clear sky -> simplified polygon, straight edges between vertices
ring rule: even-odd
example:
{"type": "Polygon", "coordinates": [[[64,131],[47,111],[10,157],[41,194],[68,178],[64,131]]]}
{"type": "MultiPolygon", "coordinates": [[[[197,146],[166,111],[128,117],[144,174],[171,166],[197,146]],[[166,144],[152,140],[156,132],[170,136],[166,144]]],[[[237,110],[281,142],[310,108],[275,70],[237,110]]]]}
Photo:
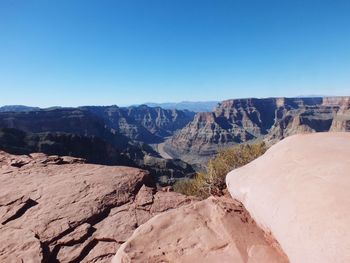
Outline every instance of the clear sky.
{"type": "Polygon", "coordinates": [[[122,105],[146,102],[172,102],[186,100],[219,100],[243,97],[292,96],[305,95],[350,95],[350,1],[345,0],[145,0],[0,0],[0,104],[21,104],[43,106],[60,105],[64,106],[117,104],[122,105]]]}

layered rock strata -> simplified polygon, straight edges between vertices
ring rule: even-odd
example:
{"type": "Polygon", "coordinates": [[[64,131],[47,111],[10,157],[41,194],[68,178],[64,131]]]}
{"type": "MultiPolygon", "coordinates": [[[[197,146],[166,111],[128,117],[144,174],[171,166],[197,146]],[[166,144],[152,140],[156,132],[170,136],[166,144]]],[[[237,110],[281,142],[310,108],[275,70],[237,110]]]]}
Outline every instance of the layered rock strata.
{"type": "Polygon", "coordinates": [[[216,154],[218,150],[241,143],[260,141],[264,141],[271,145],[286,137],[294,134],[303,133],[334,131],[350,131],[350,97],[327,97],[325,98],[291,98],[239,99],[224,101],[218,105],[214,111],[210,113],[197,113],[192,122],[178,132],[170,139],[165,143],[165,150],[175,157],[180,157],[184,160],[192,164],[204,163],[207,159],[216,154]]]}

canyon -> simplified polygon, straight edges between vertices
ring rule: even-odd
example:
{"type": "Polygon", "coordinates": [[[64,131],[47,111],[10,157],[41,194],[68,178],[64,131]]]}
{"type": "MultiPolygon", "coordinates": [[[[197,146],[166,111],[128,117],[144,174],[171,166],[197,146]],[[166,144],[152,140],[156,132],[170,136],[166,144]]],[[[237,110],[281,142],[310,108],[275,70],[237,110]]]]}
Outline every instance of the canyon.
{"type": "Polygon", "coordinates": [[[212,112],[200,112],[196,113],[188,110],[166,109],[144,105],[127,107],[109,106],[87,106],[75,108],[59,108],[39,109],[34,107],[14,106],[5,106],[0,113],[0,148],[13,153],[26,153],[37,151],[49,154],[68,155],[84,158],[89,162],[100,164],[126,165],[149,169],[164,184],[173,183],[177,178],[191,176],[195,170],[205,170],[206,162],[222,149],[243,143],[265,142],[267,145],[271,145],[286,137],[294,134],[303,133],[333,131],[350,131],[350,97],[314,97],[302,98],[295,98],[232,99],[218,103],[212,112]],[[14,139],[7,144],[9,137],[14,139]],[[17,137],[26,138],[25,142],[17,137]],[[23,145],[18,148],[14,143],[23,145]],[[20,135],[20,130],[26,134],[20,135]]]}
{"type": "Polygon", "coordinates": [[[185,126],[193,117],[193,113],[188,111],[166,110],[159,108],[152,108],[145,106],[122,108],[115,106],[103,107],[87,106],[76,108],[61,108],[21,111],[0,112],[0,149],[15,154],[28,154],[32,152],[40,152],[52,155],[68,155],[86,159],[88,163],[114,165],[124,165],[146,169],[156,178],[160,184],[172,184],[176,178],[191,176],[194,172],[191,166],[182,161],[162,158],[149,144],[162,142],[164,136],[171,136],[175,130],[185,126]]]}
{"type": "Polygon", "coordinates": [[[350,242],[345,234],[349,221],[347,195],[348,147],[350,132],[350,97],[278,98],[229,100],[221,102],[213,111],[196,113],[185,110],[168,110],[144,105],[124,108],[116,106],[87,106],[75,108],[58,108],[44,109],[16,107],[0,113],[0,241],[0,262],[112,262],[116,263],[137,262],[193,262],[200,258],[202,262],[259,262],[263,263],[312,262],[347,262],[350,242]],[[227,177],[227,190],[223,196],[212,196],[204,200],[174,192],[171,186],[176,180],[193,177],[195,170],[205,169],[205,162],[222,149],[245,143],[265,142],[270,148],[265,154],[246,166],[233,170],[227,177]],[[324,196],[333,197],[323,201],[324,196]]]}
{"type": "Polygon", "coordinates": [[[292,134],[334,131],[350,131],[350,97],[315,97],[303,98],[268,98],[258,99],[254,98],[226,100],[218,104],[212,112],[192,112],[187,110],[165,109],[143,105],[127,107],[109,106],[88,106],[73,108],[59,108],[39,109],[34,107],[14,106],[4,106],[0,112],[0,149],[16,154],[27,154],[33,152],[41,152],[51,155],[69,155],[85,159],[89,163],[113,165],[124,165],[146,169],[157,179],[158,184],[165,185],[173,184],[178,179],[192,177],[195,171],[205,170],[207,161],[215,156],[217,152],[223,149],[244,143],[264,142],[269,146],[292,134]]]}
{"type": "Polygon", "coordinates": [[[202,166],[210,158],[222,149],[243,143],[265,142],[267,145],[271,145],[290,135],[301,133],[307,133],[333,131],[350,131],[350,97],[311,97],[309,98],[297,98],[235,99],[223,101],[215,108],[213,112],[197,113],[192,121],[183,128],[175,133],[170,139],[166,141],[164,149],[173,156],[181,159],[193,165],[202,166]]]}

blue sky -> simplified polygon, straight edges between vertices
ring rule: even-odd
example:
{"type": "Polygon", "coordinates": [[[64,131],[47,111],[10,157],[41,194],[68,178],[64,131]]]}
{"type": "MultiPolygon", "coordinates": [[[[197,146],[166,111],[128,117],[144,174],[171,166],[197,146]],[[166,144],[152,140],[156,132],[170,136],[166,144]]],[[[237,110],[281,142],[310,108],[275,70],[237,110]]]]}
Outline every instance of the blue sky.
{"type": "Polygon", "coordinates": [[[60,105],[64,106],[117,104],[122,105],[146,102],[163,102],[189,100],[202,101],[246,97],[290,96],[322,94],[327,95],[350,95],[350,1],[324,0],[209,0],[30,0],[0,0],[0,104],[20,104],[44,106],[60,105]]]}

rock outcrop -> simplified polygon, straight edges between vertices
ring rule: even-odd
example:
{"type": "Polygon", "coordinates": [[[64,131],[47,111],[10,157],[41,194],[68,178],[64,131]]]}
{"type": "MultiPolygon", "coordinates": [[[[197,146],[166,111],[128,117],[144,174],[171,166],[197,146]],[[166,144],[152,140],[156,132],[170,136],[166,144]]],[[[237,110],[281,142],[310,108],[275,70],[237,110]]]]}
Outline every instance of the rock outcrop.
{"type": "Polygon", "coordinates": [[[206,262],[269,263],[276,263],[289,262],[285,256],[278,248],[278,244],[267,238],[263,231],[259,229],[244,208],[239,203],[227,198],[216,198],[212,197],[203,201],[185,206],[156,216],[138,228],[134,233],[119,249],[112,263],[147,262],[180,262],[184,263],[197,262],[206,262]]]}
{"type": "MultiPolygon", "coordinates": [[[[340,103],[340,108],[333,120],[331,126],[330,131],[350,131],[350,99],[349,97],[345,97],[340,103]]],[[[324,104],[331,105],[337,104],[337,101],[334,101],[330,99],[329,100],[325,100],[324,104]]]]}
{"type": "Polygon", "coordinates": [[[172,156],[179,157],[183,160],[193,164],[202,163],[220,149],[241,143],[259,141],[265,140],[270,145],[284,138],[294,134],[303,133],[333,131],[350,131],[350,101],[349,97],[328,97],[324,98],[277,98],[255,99],[241,99],[222,101],[212,113],[198,113],[188,125],[179,131],[171,138],[166,143],[165,148],[172,156]]]}
{"type": "Polygon", "coordinates": [[[226,178],[229,191],[233,197],[241,201],[259,226],[273,235],[279,243],[291,262],[300,263],[308,263],[312,262],[323,263],[333,262],[337,263],[350,262],[350,239],[349,235],[350,215],[350,163],[349,159],[350,153],[350,133],[335,133],[321,133],[298,135],[288,137],[270,148],[265,154],[249,164],[233,171],[226,178]]]}
{"type": "Polygon", "coordinates": [[[10,262],[109,262],[119,246],[125,242],[136,228],[158,213],[190,203],[194,200],[173,192],[157,192],[152,188],[146,186],[151,179],[148,172],[139,169],[126,167],[85,164],[83,159],[69,157],[49,156],[40,153],[20,156],[15,156],[0,151],[0,261],[5,263],[10,262]]]}

